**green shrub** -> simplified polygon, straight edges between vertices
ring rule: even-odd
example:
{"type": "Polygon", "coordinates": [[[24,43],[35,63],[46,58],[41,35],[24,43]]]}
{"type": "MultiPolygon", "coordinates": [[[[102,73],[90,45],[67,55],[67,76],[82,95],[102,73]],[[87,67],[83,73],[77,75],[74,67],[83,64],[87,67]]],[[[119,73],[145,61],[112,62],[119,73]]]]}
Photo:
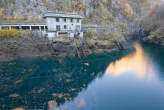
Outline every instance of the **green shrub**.
{"type": "Polygon", "coordinates": [[[18,31],[17,29],[13,29],[9,30],[7,29],[4,29],[0,30],[0,38],[11,37],[23,37],[24,36],[23,31],[18,31]]]}

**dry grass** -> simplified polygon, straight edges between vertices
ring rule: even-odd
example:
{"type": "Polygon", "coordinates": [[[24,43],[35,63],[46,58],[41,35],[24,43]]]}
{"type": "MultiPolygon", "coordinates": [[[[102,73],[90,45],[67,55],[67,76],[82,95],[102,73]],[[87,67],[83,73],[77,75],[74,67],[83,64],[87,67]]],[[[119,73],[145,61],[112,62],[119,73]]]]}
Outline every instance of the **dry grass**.
{"type": "Polygon", "coordinates": [[[55,37],[53,40],[55,43],[55,41],[58,42],[70,42],[70,40],[68,35],[61,35],[59,37],[55,37]]]}

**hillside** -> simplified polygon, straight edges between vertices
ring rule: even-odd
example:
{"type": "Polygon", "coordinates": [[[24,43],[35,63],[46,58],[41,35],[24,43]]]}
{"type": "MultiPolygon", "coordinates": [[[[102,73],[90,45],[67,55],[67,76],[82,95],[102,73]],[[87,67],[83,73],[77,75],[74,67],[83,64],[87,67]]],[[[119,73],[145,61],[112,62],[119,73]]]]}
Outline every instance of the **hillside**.
{"type": "Polygon", "coordinates": [[[119,25],[119,24],[123,25],[127,25],[132,22],[138,17],[140,16],[148,10],[153,7],[154,2],[158,2],[158,0],[155,1],[151,0],[0,0],[0,22],[42,22],[42,14],[50,10],[56,11],[71,12],[76,12],[82,15],[86,18],[83,23],[90,23],[99,24],[103,25],[108,26],[114,25],[115,27],[119,25]],[[145,7],[144,8],[144,9],[141,8],[145,7]]]}
{"type": "Polygon", "coordinates": [[[153,8],[151,12],[150,12],[148,16],[145,17],[142,21],[142,25],[144,33],[146,33],[144,37],[144,40],[150,43],[156,43],[154,44],[164,45],[164,21],[163,23],[164,19],[164,3],[163,3],[161,4],[160,4],[153,8]]]}
{"type": "Polygon", "coordinates": [[[0,47],[0,60],[4,60],[15,59],[22,57],[29,57],[48,56],[63,57],[82,56],[85,54],[84,56],[95,53],[107,53],[113,51],[113,50],[124,49],[128,48],[126,40],[128,31],[130,27],[136,20],[145,16],[149,14],[151,10],[153,10],[157,3],[158,4],[159,0],[153,1],[155,0],[0,0],[0,23],[5,22],[43,22],[42,15],[48,11],[54,11],[78,13],[86,18],[83,21],[84,24],[97,24],[102,26],[106,26],[111,28],[111,32],[109,29],[103,30],[89,29],[84,35],[85,38],[84,45],[78,45],[77,46],[78,42],[70,43],[67,36],[57,40],[51,45],[47,45],[48,43],[47,39],[44,40],[45,36],[39,37],[39,35],[31,32],[24,33],[17,30],[0,30],[0,44],[3,44],[0,47]],[[71,49],[73,51],[67,51],[71,49]]]}

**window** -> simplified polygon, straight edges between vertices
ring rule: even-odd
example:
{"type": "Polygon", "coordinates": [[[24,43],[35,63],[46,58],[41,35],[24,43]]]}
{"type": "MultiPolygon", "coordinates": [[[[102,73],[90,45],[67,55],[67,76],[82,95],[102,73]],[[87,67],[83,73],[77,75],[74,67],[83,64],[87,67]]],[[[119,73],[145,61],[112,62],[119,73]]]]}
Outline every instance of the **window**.
{"type": "Polygon", "coordinates": [[[57,25],[56,27],[56,31],[60,31],[60,25],[57,25]]]}
{"type": "Polygon", "coordinates": [[[56,22],[59,22],[59,18],[56,18],[56,22]]]}
{"type": "Polygon", "coordinates": [[[64,20],[65,23],[67,21],[65,17],[64,20]]]}
{"type": "Polygon", "coordinates": [[[64,25],[64,29],[67,29],[67,25],[64,25]]]}
{"type": "Polygon", "coordinates": [[[81,22],[80,21],[80,19],[77,19],[77,23],[81,22]]]}
{"type": "Polygon", "coordinates": [[[73,22],[73,18],[71,18],[71,22],[73,22]]]}

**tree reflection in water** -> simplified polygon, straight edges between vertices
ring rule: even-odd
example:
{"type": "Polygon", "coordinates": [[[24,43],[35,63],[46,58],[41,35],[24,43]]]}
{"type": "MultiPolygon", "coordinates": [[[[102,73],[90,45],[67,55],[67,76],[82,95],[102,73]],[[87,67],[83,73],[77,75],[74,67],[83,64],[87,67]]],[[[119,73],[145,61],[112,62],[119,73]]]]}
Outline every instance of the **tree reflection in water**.
{"type": "MultiPolygon", "coordinates": [[[[58,106],[62,104],[66,101],[70,101],[74,99],[78,94],[80,92],[87,87],[89,83],[98,76],[102,76],[103,71],[105,66],[109,61],[104,59],[104,62],[100,63],[97,63],[98,59],[92,60],[95,58],[89,57],[91,58],[80,59],[76,58],[72,59],[66,59],[60,62],[54,59],[49,59],[43,60],[45,59],[29,60],[30,61],[25,60],[13,61],[14,62],[5,63],[1,64],[0,73],[0,104],[1,102],[0,109],[3,110],[8,110],[15,109],[13,110],[32,109],[42,109],[46,110],[48,107],[51,108],[58,106]],[[23,107],[21,108],[18,107],[23,107]]],[[[84,100],[83,103],[84,105],[84,100]]]]}

